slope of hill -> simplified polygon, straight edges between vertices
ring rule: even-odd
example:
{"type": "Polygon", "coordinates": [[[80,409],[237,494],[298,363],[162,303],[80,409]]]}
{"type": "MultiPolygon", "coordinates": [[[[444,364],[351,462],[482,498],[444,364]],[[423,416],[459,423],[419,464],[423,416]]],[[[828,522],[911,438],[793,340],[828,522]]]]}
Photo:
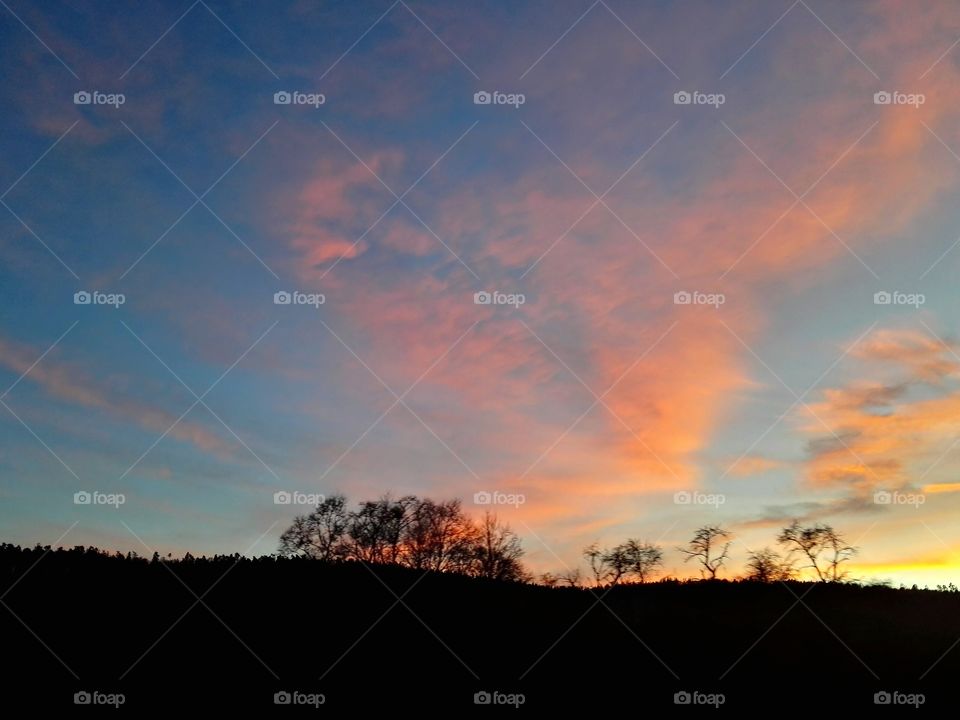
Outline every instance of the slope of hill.
{"type": "Polygon", "coordinates": [[[151,562],[76,550],[47,552],[4,546],[0,551],[0,627],[7,659],[6,684],[12,688],[41,683],[45,690],[30,700],[33,706],[72,706],[76,692],[87,692],[94,705],[122,692],[125,710],[178,705],[273,709],[277,700],[320,705],[336,713],[368,707],[473,709],[476,701],[527,707],[676,707],[677,700],[736,709],[774,701],[799,706],[842,703],[868,711],[876,708],[874,693],[887,692],[892,703],[909,701],[911,693],[922,692],[925,707],[952,700],[949,686],[960,670],[960,649],[951,649],[960,636],[960,593],[807,583],[665,582],[594,591],[497,582],[356,563],[330,565],[299,559],[221,557],[202,560],[151,562]]]}

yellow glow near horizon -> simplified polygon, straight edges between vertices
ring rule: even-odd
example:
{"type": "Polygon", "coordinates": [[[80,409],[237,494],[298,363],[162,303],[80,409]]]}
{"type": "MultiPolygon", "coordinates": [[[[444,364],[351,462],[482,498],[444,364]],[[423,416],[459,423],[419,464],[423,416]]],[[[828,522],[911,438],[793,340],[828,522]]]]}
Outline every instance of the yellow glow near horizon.
{"type": "Polygon", "coordinates": [[[933,558],[911,562],[850,565],[851,576],[860,578],[865,582],[872,580],[880,580],[889,581],[895,588],[902,584],[909,587],[915,584],[921,588],[925,586],[935,590],[937,585],[953,583],[960,586],[960,554],[951,551],[940,558],[933,558]]]}

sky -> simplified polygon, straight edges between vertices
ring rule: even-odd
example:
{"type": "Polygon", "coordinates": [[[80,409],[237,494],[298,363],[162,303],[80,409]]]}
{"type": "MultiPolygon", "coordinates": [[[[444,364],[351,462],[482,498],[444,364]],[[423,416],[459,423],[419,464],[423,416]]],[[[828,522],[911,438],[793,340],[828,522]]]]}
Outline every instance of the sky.
{"type": "Polygon", "coordinates": [[[728,578],[791,521],[831,524],[860,549],[849,570],[858,579],[934,586],[960,577],[960,336],[956,279],[960,261],[960,8],[949,2],[526,2],[146,2],[120,10],[95,3],[3,1],[0,11],[0,205],[0,540],[21,544],[92,545],[147,553],[270,553],[301,505],[276,503],[275,493],[344,494],[355,501],[390,493],[461,499],[472,516],[491,508],[522,537],[531,569],[556,572],[579,565],[582,547],[637,537],[665,547],[664,575],[696,576],[678,550],[701,524],[719,524],[733,532],[728,578]]]}

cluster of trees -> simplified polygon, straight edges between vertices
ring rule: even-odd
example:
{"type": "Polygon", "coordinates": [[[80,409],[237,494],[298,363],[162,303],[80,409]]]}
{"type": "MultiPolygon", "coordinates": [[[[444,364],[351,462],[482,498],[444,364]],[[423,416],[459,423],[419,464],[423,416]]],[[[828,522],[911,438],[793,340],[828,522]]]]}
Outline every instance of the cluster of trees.
{"type": "MultiPolygon", "coordinates": [[[[798,579],[803,569],[810,569],[819,582],[842,582],[849,577],[844,565],[857,551],[831,525],[819,524],[804,526],[794,520],[778,534],[777,541],[782,553],[768,547],[749,552],[743,579],[762,582],[774,582],[798,579]]],[[[663,550],[658,545],[635,539],[630,539],[611,548],[601,548],[595,543],[584,548],[583,555],[588,567],[592,584],[597,587],[633,582],[644,583],[656,576],[663,566],[663,550]]],[[[677,548],[685,557],[684,562],[695,561],[703,579],[715,580],[728,559],[733,534],[718,525],[708,525],[697,529],[687,545],[677,548]]],[[[578,567],[558,574],[545,573],[539,578],[542,583],[551,586],[563,584],[575,587],[583,585],[583,575],[578,567]]]]}
{"type": "Polygon", "coordinates": [[[520,561],[524,553],[518,536],[488,511],[477,523],[465,514],[459,500],[437,501],[408,495],[395,500],[389,496],[362,502],[355,511],[348,508],[347,500],[342,494],[325,498],[308,514],[295,517],[293,524],[281,535],[280,554],[286,556],[304,556],[326,562],[359,561],[371,563],[396,564],[416,569],[450,572],[499,580],[528,581],[531,577],[520,561]]]}

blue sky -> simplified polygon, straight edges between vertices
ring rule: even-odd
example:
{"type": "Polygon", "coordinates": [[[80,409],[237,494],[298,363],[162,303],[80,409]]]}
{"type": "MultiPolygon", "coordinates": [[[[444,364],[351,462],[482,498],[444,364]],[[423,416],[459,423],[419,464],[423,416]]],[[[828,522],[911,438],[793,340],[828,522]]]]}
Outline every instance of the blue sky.
{"type": "Polygon", "coordinates": [[[0,160],[0,376],[6,408],[0,416],[0,526],[4,540],[185,552],[271,552],[296,508],[274,505],[274,491],[344,492],[356,500],[388,492],[462,498],[472,513],[474,492],[522,492],[525,504],[496,508],[523,538],[535,570],[576,565],[582,545],[638,536],[667,546],[669,573],[690,574],[674,551],[700,523],[721,521],[736,534],[732,571],[791,518],[832,523],[858,545],[857,576],[934,584],[955,577],[957,382],[956,274],[958,135],[955,91],[960,13],[943,3],[906,11],[895,3],[625,3],[327,3],[146,3],[120,13],[89,5],[9,3],[0,20],[4,105],[0,160]],[[79,491],[125,494],[121,508],[74,504],[79,491]],[[274,104],[280,91],[324,94],[321,106],[274,104]],[[321,305],[275,305],[277,291],[323,294],[321,305]],[[81,291],[123,294],[122,306],[74,304],[81,291]],[[523,305],[476,305],[475,292],[523,294],[523,305]],[[523,94],[523,104],[474,104],[477,91],[523,94]],[[74,104],[82,91],[124,95],[123,105],[74,104]],[[676,503],[677,492],[722,495],[721,506],[676,503]],[[722,305],[675,303],[676,292],[723,296],[722,305]],[[723,97],[722,104],[675,104],[677,92],[723,97]],[[876,104],[876,92],[894,92],[891,104],[876,104]],[[903,293],[876,305],[876,292],[903,293]]]}

